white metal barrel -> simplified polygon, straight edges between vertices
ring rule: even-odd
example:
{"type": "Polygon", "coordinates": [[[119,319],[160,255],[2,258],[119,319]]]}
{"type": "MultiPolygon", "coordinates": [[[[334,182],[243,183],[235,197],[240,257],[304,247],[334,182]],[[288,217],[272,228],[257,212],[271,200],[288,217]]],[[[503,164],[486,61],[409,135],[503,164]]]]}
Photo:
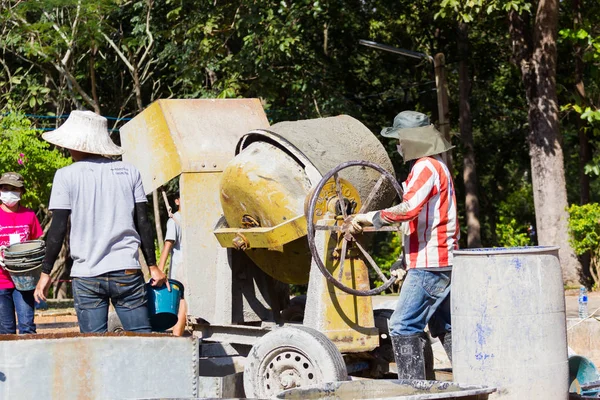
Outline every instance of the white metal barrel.
{"type": "Polygon", "coordinates": [[[499,389],[491,398],[522,400],[549,399],[563,400],[568,398],[568,366],[564,290],[557,247],[521,247],[508,248],[475,249],[456,251],[454,260],[451,297],[452,311],[453,367],[454,380],[461,383],[493,386],[499,389]]]}

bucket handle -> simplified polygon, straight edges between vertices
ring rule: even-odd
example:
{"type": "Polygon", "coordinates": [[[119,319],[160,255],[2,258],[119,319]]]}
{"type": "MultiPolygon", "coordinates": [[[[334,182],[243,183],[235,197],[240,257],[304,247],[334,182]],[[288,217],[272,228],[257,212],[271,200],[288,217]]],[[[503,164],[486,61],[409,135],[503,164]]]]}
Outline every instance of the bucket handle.
{"type": "Polygon", "coordinates": [[[29,272],[40,267],[41,265],[41,263],[31,268],[24,270],[12,270],[7,267],[3,267],[9,272],[20,274],[27,272],[29,272]]]}

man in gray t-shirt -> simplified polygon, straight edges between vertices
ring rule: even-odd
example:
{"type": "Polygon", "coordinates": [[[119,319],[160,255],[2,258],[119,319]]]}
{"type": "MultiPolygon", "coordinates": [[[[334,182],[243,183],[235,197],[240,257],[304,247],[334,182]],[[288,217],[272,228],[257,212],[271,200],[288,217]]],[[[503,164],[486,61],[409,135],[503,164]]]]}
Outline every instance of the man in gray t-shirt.
{"type": "Polygon", "coordinates": [[[110,272],[126,269],[141,269],[138,257],[140,239],[132,215],[136,203],[147,203],[139,171],[130,164],[101,157],[89,157],[58,170],[55,175],[49,205],[49,210],[71,210],[71,229],[70,244],[73,263],[71,277],[91,277],[110,272]]]}
{"type": "MultiPolygon", "coordinates": [[[[169,278],[179,281],[185,288],[186,282],[184,271],[182,264],[181,241],[182,230],[181,228],[180,199],[178,195],[174,201],[179,210],[172,215],[167,222],[167,228],[164,247],[159,260],[158,267],[164,271],[166,261],[170,253],[171,257],[169,271],[169,278]]],[[[181,336],[184,332],[187,319],[187,305],[184,298],[182,298],[179,305],[178,316],[178,320],[176,324],[172,329],[173,335],[177,336],[181,336]]]]}
{"type": "Polygon", "coordinates": [[[140,247],[148,265],[154,286],[162,286],[167,277],[156,265],[152,229],[147,217],[146,199],[139,171],[133,165],[107,158],[102,155],[122,155],[122,149],[113,143],[108,135],[106,119],[90,111],[73,111],[65,123],[59,128],[43,135],[44,139],[53,144],[68,149],[75,163],[59,170],[55,174],[49,206],[53,213],[52,223],[47,235],[45,258],[42,265],[42,273],[34,294],[37,301],[45,300],[50,281],[50,274],[67,232],[69,216],[71,221],[70,247],[73,264],[71,274],[75,307],[81,333],[106,332],[109,302],[113,304],[125,331],[151,332],[147,304],[146,288],[138,256],[140,247]]]}

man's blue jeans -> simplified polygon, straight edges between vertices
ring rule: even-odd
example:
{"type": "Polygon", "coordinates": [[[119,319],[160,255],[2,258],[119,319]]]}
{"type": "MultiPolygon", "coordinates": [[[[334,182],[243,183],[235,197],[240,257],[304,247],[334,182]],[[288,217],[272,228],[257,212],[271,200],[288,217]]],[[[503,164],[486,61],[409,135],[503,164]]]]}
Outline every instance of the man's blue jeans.
{"type": "Polygon", "coordinates": [[[107,331],[109,301],[111,301],[125,330],[137,332],[151,332],[147,303],[147,294],[143,276],[140,270],[120,270],[93,277],[74,277],[72,283],[73,293],[76,312],[81,333],[101,333],[107,331]]]}
{"type": "Polygon", "coordinates": [[[34,300],[33,291],[20,291],[14,289],[4,289],[0,290],[0,334],[15,334],[17,326],[20,334],[31,334],[36,333],[36,326],[34,323],[34,300]],[[17,321],[15,319],[15,313],[16,311],[17,321]]]}
{"type": "Polygon", "coordinates": [[[429,324],[430,334],[435,337],[451,331],[450,306],[450,294],[451,272],[436,272],[420,269],[409,269],[402,286],[396,308],[389,321],[390,335],[397,336],[414,334],[423,332],[427,324],[429,324]]]}

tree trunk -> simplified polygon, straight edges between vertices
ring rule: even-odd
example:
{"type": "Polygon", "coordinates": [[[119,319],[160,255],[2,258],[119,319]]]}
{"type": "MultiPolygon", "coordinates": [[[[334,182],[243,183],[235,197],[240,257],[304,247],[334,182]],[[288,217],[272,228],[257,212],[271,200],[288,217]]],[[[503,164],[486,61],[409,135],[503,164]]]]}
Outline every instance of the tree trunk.
{"type": "Polygon", "coordinates": [[[471,85],[469,74],[468,63],[469,44],[468,39],[468,25],[459,21],[458,36],[459,72],[459,91],[460,97],[459,112],[460,128],[461,136],[464,148],[463,161],[463,176],[465,191],[465,201],[467,232],[467,247],[472,248],[476,248],[481,247],[481,240],[479,214],[478,182],[477,177],[472,128],[472,117],[469,100],[471,85]]]}
{"type": "Polygon", "coordinates": [[[90,50],[89,63],[89,67],[91,86],[92,96],[94,103],[94,110],[97,114],[101,115],[100,104],[97,93],[97,82],[95,72],[95,54],[97,50],[97,46],[93,46],[90,50]]]}
{"type": "MultiPolygon", "coordinates": [[[[438,115],[438,121],[439,129],[443,136],[451,143],[450,131],[448,97],[448,93],[445,63],[445,57],[443,53],[439,53],[434,56],[434,69],[437,93],[438,115]]],[[[452,162],[452,154],[450,151],[443,154],[442,156],[447,165],[448,169],[452,173],[453,169],[452,162]]]]}
{"type": "MultiPolygon", "coordinates": [[[[160,216],[160,211],[158,194],[157,190],[152,191],[153,208],[155,225],[157,236],[157,240],[159,251],[162,252],[164,244],[164,237],[162,231],[160,216]]],[[[134,88],[136,100],[138,111],[140,114],[143,110],[143,104],[141,92],[141,85],[139,77],[139,73],[137,63],[132,63],[134,67],[132,74],[134,82],[134,88]]]]}
{"type": "Polygon", "coordinates": [[[530,131],[529,138],[532,180],[538,239],[539,245],[560,246],[559,255],[565,284],[578,284],[580,265],[569,242],[566,186],[563,155],[558,122],[558,106],[556,90],[556,67],[557,49],[556,44],[558,20],[558,0],[539,0],[532,37],[530,27],[525,15],[519,15],[514,11],[510,13],[510,29],[513,45],[513,54],[521,69],[529,107],[528,112],[530,131]]]}

